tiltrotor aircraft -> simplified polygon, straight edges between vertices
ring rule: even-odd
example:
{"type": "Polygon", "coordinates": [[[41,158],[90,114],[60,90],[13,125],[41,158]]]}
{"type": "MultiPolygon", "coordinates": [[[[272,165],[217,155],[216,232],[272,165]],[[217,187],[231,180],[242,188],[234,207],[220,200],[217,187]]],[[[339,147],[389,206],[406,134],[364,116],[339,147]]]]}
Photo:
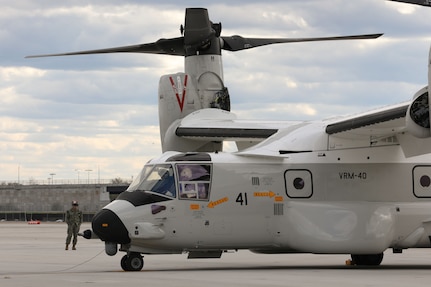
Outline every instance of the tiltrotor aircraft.
{"type": "Polygon", "coordinates": [[[379,265],[387,248],[399,253],[408,248],[431,248],[431,135],[430,131],[428,85],[417,92],[411,101],[348,117],[322,121],[271,123],[238,120],[230,111],[230,98],[223,80],[221,50],[236,51],[270,44],[309,41],[377,38],[382,34],[305,39],[264,39],[221,36],[221,25],[210,22],[206,8],[186,8],[185,25],[180,27],[183,36],[140,45],[62,54],[40,55],[47,56],[131,52],[185,56],[185,72],[162,76],[159,85],[159,103],[160,127],[163,155],[148,162],[126,191],[96,214],[92,222],[92,229],[84,232],[86,238],[96,237],[104,241],[107,255],[115,255],[119,250],[127,253],[121,260],[121,267],[127,271],[140,271],[144,266],[142,254],[173,254],[188,253],[188,258],[217,258],[227,251],[245,249],[264,254],[289,253],[350,254],[356,265],[379,265]],[[237,142],[238,152],[222,152],[222,142],[226,140],[237,142]]]}

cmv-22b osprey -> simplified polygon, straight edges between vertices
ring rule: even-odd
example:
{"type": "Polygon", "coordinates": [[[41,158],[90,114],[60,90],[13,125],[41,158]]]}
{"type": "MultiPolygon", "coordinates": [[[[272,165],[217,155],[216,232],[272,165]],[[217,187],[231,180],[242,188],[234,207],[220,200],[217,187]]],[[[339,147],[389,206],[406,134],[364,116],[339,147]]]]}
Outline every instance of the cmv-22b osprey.
{"type": "Polygon", "coordinates": [[[186,12],[185,25],[181,27],[182,36],[139,45],[61,54],[41,55],[33,57],[125,52],[165,54],[185,57],[185,72],[162,76],[159,85],[159,114],[163,156],[148,162],[126,191],[96,214],[92,222],[92,229],[83,233],[87,238],[96,237],[104,241],[107,255],[114,255],[119,251],[126,252],[120,263],[125,271],[140,271],[144,266],[142,254],[172,254],[188,252],[188,258],[219,258],[225,251],[245,249],[258,253],[294,253],[351,254],[353,263],[360,265],[380,265],[384,251],[390,248],[399,253],[408,248],[431,248],[431,148],[428,91],[429,84],[414,95],[412,101],[387,107],[358,115],[324,121],[288,122],[239,121],[230,111],[229,93],[224,84],[220,50],[237,51],[270,44],[309,41],[361,39],[378,38],[381,34],[323,38],[275,39],[244,38],[240,36],[221,36],[221,24],[210,22],[206,8],[188,8],[186,12]],[[237,142],[238,152],[221,152],[224,140],[237,142]]]}

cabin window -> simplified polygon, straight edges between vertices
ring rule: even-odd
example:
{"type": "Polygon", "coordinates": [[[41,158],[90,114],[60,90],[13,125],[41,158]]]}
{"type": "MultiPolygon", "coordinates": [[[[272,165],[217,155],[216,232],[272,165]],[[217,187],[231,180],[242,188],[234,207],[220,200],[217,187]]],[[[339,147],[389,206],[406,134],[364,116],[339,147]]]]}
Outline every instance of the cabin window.
{"type": "Polygon", "coordinates": [[[301,169],[291,169],[286,171],[284,177],[285,177],[285,181],[286,193],[289,198],[311,198],[313,194],[313,180],[311,172],[309,170],[301,169]]]}
{"type": "Polygon", "coordinates": [[[431,166],[427,165],[418,165],[413,168],[413,194],[418,198],[431,198],[431,166]]]}
{"type": "Polygon", "coordinates": [[[202,200],[208,200],[209,198],[211,175],[211,164],[177,164],[178,180],[179,199],[202,200]]]}

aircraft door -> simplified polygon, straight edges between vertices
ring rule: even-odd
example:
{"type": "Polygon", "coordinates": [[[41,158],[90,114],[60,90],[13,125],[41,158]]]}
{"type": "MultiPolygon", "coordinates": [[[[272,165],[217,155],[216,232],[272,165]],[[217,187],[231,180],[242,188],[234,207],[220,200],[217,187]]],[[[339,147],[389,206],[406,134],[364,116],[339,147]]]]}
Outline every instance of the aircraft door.
{"type": "Polygon", "coordinates": [[[177,175],[177,199],[175,208],[177,216],[181,216],[181,222],[178,220],[177,226],[181,226],[181,231],[178,227],[178,237],[180,233],[184,237],[191,236],[196,240],[195,245],[200,245],[203,240],[207,239],[209,226],[207,222],[209,197],[210,195],[211,181],[212,165],[209,163],[177,163],[175,167],[177,175]]]}
{"type": "Polygon", "coordinates": [[[313,194],[313,182],[312,175],[311,171],[304,169],[290,169],[286,171],[284,176],[285,180],[286,195],[290,198],[311,198],[313,194]]]}

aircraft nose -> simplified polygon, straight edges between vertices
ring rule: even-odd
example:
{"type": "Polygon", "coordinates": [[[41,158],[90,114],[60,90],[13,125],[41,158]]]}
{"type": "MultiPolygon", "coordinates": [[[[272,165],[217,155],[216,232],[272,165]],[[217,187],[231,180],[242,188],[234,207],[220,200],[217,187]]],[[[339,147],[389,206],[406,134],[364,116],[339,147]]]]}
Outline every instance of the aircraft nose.
{"type": "Polygon", "coordinates": [[[112,211],[108,209],[103,209],[94,216],[92,223],[92,229],[97,236],[102,240],[106,242],[110,242],[122,244],[126,244],[130,243],[130,238],[127,230],[125,226],[118,216],[112,211]]]}

